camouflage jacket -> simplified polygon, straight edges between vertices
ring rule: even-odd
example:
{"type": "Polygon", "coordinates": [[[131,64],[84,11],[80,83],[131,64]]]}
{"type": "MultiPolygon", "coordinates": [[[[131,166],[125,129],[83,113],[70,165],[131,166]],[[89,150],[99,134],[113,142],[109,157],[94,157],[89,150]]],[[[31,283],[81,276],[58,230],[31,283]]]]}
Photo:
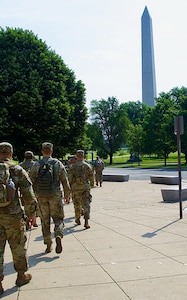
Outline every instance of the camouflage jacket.
{"type": "Polygon", "coordinates": [[[88,189],[89,189],[94,186],[94,175],[92,169],[92,168],[87,162],[83,161],[85,160],[81,161],[80,160],[73,164],[72,164],[70,169],[69,170],[68,174],[70,185],[72,189],[72,190],[83,189],[81,190],[88,189]]]}
{"type": "Polygon", "coordinates": [[[22,168],[26,170],[29,175],[31,169],[35,162],[33,160],[27,159],[26,160],[22,162],[19,164],[22,168]]]}
{"type": "Polygon", "coordinates": [[[68,179],[67,172],[63,164],[57,159],[50,157],[43,157],[43,159],[35,162],[30,172],[30,177],[33,184],[34,190],[36,194],[42,196],[42,195],[38,189],[37,188],[37,182],[39,169],[41,165],[41,162],[45,162],[46,163],[49,161],[56,161],[55,165],[54,163],[55,181],[55,188],[56,192],[54,193],[58,194],[62,191],[61,187],[61,183],[62,184],[64,192],[64,196],[65,198],[69,198],[70,191],[70,187],[68,179]]]}
{"type": "Polygon", "coordinates": [[[21,166],[17,165],[7,158],[6,160],[1,160],[1,162],[5,162],[9,167],[10,176],[15,185],[16,190],[14,199],[11,203],[11,204],[5,207],[1,207],[0,210],[0,214],[9,214],[14,215],[23,213],[23,211],[20,200],[20,194],[24,195],[25,207],[28,213],[28,217],[30,217],[34,212],[37,201],[33,190],[32,183],[28,175],[28,174],[21,166]]]}
{"type": "Polygon", "coordinates": [[[104,162],[100,159],[96,160],[95,161],[93,164],[93,167],[96,172],[98,171],[102,171],[104,168],[104,162]]]}

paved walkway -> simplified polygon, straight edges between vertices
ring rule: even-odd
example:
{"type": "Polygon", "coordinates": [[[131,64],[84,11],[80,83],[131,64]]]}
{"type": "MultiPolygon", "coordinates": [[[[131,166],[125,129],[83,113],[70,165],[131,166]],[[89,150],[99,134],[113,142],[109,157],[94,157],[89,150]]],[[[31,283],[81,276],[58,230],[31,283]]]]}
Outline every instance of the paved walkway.
{"type": "MultiPolygon", "coordinates": [[[[28,252],[30,268],[29,272],[33,275],[33,280],[28,284],[18,289],[15,285],[16,274],[13,268],[11,255],[8,245],[6,246],[5,265],[5,277],[3,284],[6,291],[1,297],[10,300],[112,300],[124,300],[128,299],[137,300],[187,300],[187,210],[183,210],[183,219],[179,219],[179,203],[163,203],[161,195],[161,189],[163,185],[151,183],[147,181],[131,181],[125,182],[104,182],[102,188],[97,187],[92,190],[93,198],[91,212],[90,229],[85,230],[83,225],[75,226],[74,219],[73,204],[65,205],[65,235],[63,241],[63,253],[59,256],[54,251],[48,254],[44,254],[45,248],[42,237],[40,226],[28,232],[28,252]]],[[[183,206],[187,205],[184,201],[183,206]]]]}

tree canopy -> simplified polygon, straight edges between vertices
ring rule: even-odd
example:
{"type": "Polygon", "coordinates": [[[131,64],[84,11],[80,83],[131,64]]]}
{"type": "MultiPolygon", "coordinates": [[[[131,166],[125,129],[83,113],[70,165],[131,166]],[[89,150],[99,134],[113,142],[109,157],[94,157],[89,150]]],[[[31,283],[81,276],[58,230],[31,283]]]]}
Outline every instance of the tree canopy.
{"type": "Polygon", "coordinates": [[[123,108],[119,106],[118,100],[114,97],[108,97],[108,100],[101,99],[100,101],[94,100],[91,101],[91,109],[90,111],[92,119],[92,122],[96,124],[99,128],[98,134],[102,137],[103,142],[102,145],[105,145],[105,150],[110,157],[110,164],[112,164],[113,153],[119,149],[121,145],[125,142],[127,127],[128,129],[129,122],[128,118],[123,108]]]}
{"type": "Polygon", "coordinates": [[[14,146],[18,160],[22,157],[25,150],[32,150],[40,155],[41,143],[47,140],[55,144],[55,154],[61,158],[68,151],[74,151],[76,147],[81,146],[81,141],[84,134],[85,123],[87,118],[87,114],[84,84],[80,80],[76,81],[75,73],[67,67],[61,57],[48,47],[47,44],[40,39],[30,31],[19,28],[12,29],[7,27],[6,29],[0,29],[0,114],[0,131],[1,139],[11,142],[14,146]]]}

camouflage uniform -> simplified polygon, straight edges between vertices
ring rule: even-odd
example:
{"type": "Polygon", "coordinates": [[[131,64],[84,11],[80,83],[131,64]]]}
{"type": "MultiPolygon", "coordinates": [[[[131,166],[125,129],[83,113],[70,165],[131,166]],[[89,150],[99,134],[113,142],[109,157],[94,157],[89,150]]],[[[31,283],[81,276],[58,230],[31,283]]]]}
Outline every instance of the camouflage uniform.
{"type": "Polygon", "coordinates": [[[104,168],[104,164],[102,160],[97,157],[97,158],[93,165],[93,168],[95,172],[95,179],[97,187],[99,182],[101,188],[102,185],[103,179],[103,173],[102,173],[104,168]]]}
{"type": "MultiPolygon", "coordinates": [[[[29,175],[31,169],[35,162],[33,159],[34,159],[34,155],[32,151],[26,151],[25,154],[25,160],[19,164],[22,168],[26,170],[29,175]]],[[[28,218],[26,221],[26,230],[31,229],[32,225],[35,227],[39,227],[38,226],[36,222],[37,212],[37,205],[36,203],[35,211],[33,216],[29,216],[31,217],[31,222],[29,222],[28,218]]],[[[24,198],[22,194],[21,196],[21,200],[23,207],[24,205],[24,198]]],[[[26,206],[24,207],[25,211],[25,215],[27,216],[28,214],[26,206]]]]}
{"type": "MultiPolygon", "coordinates": [[[[54,233],[55,237],[63,237],[63,229],[64,225],[63,221],[64,217],[64,213],[62,200],[63,194],[62,195],[61,183],[64,190],[64,198],[69,198],[70,188],[67,176],[67,173],[63,164],[58,160],[51,157],[43,157],[43,159],[36,162],[32,168],[30,173],[30,177],[33,183],[35,193],[37,197],[38,201],[38,214],[41,219],[42,231],[44,240],[44,244],[51,245],[52,241],[50,229],[50,219],[52,218],[54,222],[54,233]],[[38,189],[37,184],[38,172],[42,162],[48,162],[51,161],[57,161],[54,165],[55,181],[55,190],[54,194],[45,195],[41,193],[38,189]]],[[[46,251],[49,252],[51,251],[46,251]]]]}
{"type": "Polygon", "coordinates": [[[25,154],[25,160],[19,164],[21,166],[26,170],[29,175],[31,169],[35,162],[33,159],[34,156],[32,152],[30,151],[26,151],[25,154]],[[29,157],[31,158],[28,158],[29,157]]]}
{"type": "MultiPolygon", "coordinates": [[[[9,159],[1,159],[0,162],[5,162],[9,167],[10,175],[15,185],[16,191],[14,201],[5,207],[0,207],[0,281],[2,281],[4,276],[3,271],[4,254],[6,242],[7,240],[9,244],[11,249],[13,259],[14,267],[17,272],[24,273],[28,268],[28,264],[26,254],[25,241],[26,243],[26,237],[24,229],[23,211],[19,201],[18,188],[24,196],[25,202],[29,216],[33,214],[35,207],[36,199],[32,188],[32,184],[26,171],[20,166],[15,164],[9,159]]],[[[9,143],[0,143],[0,152],[3,153],[11,146],[9,143]]]]}
{"type": "MultiPolygon", "coordinates": [[[[25,154],[25,160],[19,164],[24,170],[27,170],[25,171],[29,174],[31,169],[35,162],[32,160],[33,155],[34,156],[32,152],[30,151],[26,151],[25,154]],[[28,153],[29,154],[31,155],[31,158],[27,158],[28,153]]],[[[22,197],[22,203],[24,206],[24,200],[22,197]]]]}
{"type": "MultiPolygon", "coordinates": [[[[90,193],[90,188],[94,186],[94,177],[93,172],[91,167],[88,163],[83,160],[78,160],[73,164],[72,164],[70,169],[69,170],[68,175],[71,188],[73,196],[73,201],[75,213],[75,222],[80,225],[80,218],[82,213],[82,209],[83,207],[84,215],[84,219],[87,220],[90,218],[90,205],[92,198],[92,197],[90,193]]],[[[79,150],[78,152],[77,150],[77,155],[84,153],[83,150],[79,150]]]]}

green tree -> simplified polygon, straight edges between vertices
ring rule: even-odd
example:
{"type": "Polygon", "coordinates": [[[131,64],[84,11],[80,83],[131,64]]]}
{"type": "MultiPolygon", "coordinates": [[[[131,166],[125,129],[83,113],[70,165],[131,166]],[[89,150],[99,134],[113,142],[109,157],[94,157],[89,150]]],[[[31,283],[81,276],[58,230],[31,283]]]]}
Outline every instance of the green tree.
{"type": "Polygon", "coordinates": [[[143,120],[145,116],[151,109],[148,105],[143,103],[139,101],[134,102],[130,101],[122,104],[121,105],[124,109],[126,112],[129,119],[132,123],[132,124],[136,125],[142,123],[143,120]]]}
{"type": "Polygon", "coordinates": [[[156,101],[156,105],[152,108],[151,112],[145,117],[143,124],[144,134],[143,139],[143,143],[144,153],[149,154],[156,154],[160,156],[164,157],[165,167],[166,165],[166,160],[170,152],[176,151],[176,138],[174,134],[174,116],[176,112],[173,100],[168,93],[161,93],[159,97],[158,97],[156,101]]]}
{"type": "Polygon", "coordinates": [[[87,129],[86,133],[90,140],[91,140],[90,149],[88,149],[92,151],[92,159],[94,159],[94,151],[96,151],[96,154],[102,158],[105,159],[107,159],[108,155],[108,152],[106,148],[106,144],[99,126],[95,123],[92,124],[88,123],[87,125],[87,129]]]}
{"type": "MultiPolygon", "coordinates": [[[[180,89],[176,87],[177,88],[173,88],[170,92],[170,96],[173,100],[175,102],[176,112],[175,116],[179,115],[183,116],[184,126],[184,133],[185,134],[181,135],[181,150],[183,154],[184,152],[186,164],[187,162],[187,88],[185,87],[181,87],[180,89]]],[[[176,142],[177,144],[177,141],[176,142]]]]}
{"type": "Polygon", "coordinates": [[[142,144],[143,136],[143,128],[141,124],[139,124],[133,125],[133,124],[129,127],[127,140],[126,144],[131,154],[137,154],[139,158],[140,153],[141,155],[143,151],[143,142],[142,144]]]}
{"type": "Polygon", "coordinates": [[[121,144],[125,142],[126,136],[126,132],[129,125],[129,121],[123,107],[120,107],[118,100],[114,97],[108,97],[107,100],[102,99],[98,101],[93,99],[91,102],[91,110],[90,110],[92,122],[98,126],[102,135],[102,139],[105,145],[105,151],[109,154],[110,158],[110,164],[112,164],[112,159],[114,151],[115,152],[120,148],[121,144]]]}
{"type": "Polygon", "coordinates": [[[30,149],[39,154],[42,142],[47,140],[55,144],[55,155],[61,157],[69,150],[76,148],[76,146],[81,144],[82,137],[84,136],[84,131],[87,114],[84,84],[80,81],[76,81],[74,72],[67,67],[60,56],[53,51],[40,39],[30,31],[21,29],[1,28],[0,31],[0,110],[0,130],[1,140],[5,140],[11,142],[14,146],[18,159],[22,159],[24,151],[30,149]]]}

